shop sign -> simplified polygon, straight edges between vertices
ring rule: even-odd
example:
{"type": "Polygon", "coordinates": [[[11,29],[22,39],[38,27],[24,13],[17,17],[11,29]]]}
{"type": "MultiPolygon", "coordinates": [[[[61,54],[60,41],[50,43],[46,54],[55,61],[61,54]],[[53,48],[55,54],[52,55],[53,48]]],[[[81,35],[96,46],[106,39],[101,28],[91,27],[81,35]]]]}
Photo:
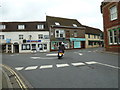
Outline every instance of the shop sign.
{"type": "Polygon", "coordinates": [[[41,40],[26,40],[26,42],[41,42],[41,40]]]}
{"type": "Polygon", "coordinates": [[[83,38],[70,38],[70,41],[85,41],[87,39],[83,38]]]}
{"type": "Polygon", "coordinates": [[[6,43],[11,43],[11,39],[6,39],[6,43]]]}

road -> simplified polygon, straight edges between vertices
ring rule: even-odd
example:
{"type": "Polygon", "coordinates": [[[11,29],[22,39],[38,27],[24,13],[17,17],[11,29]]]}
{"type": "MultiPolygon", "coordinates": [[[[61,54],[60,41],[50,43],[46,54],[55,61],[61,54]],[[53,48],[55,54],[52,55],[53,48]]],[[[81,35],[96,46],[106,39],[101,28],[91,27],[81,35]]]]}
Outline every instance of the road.
{"type": "Polygon", "coordinates": [[[91,49],[87,49],[75,50],[70,50],[66,51],[64,56],[62,59],[58,60],[57,57],[53,56],[49,56],[57,53],[57,52],[44,53],[20,54],[3,54],[2,59],[2,63],[7,65],[11,67],[20,73],[34,88],[118,88],[118,71],[120,68],[119,66],[118,68],[118,54],[107,53],[105,52],[99,52],[104,48],[95,48],[91,49]]]}

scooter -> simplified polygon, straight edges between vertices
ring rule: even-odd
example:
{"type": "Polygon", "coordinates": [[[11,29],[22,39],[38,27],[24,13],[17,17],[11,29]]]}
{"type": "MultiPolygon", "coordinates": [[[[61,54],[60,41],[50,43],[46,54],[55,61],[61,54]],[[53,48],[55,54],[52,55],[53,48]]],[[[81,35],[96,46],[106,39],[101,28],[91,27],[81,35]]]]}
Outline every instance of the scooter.
{"type": "Polygon", "coordinates": [[[58,53],[58,59],[61,59],[62,58],[64,54],[62,50],[59,50],[58,53]]]}

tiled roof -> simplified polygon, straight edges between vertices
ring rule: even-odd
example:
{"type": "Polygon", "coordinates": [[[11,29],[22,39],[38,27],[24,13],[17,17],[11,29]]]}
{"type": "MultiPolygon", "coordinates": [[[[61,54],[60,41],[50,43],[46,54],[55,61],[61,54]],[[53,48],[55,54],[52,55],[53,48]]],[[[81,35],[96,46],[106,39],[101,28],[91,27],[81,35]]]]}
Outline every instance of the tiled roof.
{"type": "Polygon", "coordinates": [[[75,19],[71,19],[58,17],[48,16],[46,16],[46,21],[48,25],[49,28],[52,24],[53,25],[60,26],[55,24],[55,23],[59,23],[61,27],[62,26],[68,26],[71,27],[69,26],[74,27],[76,26],[73,26],[73,24],[77,25],[77,27],[81,27],[82,26],[81,23],[80,23],[75,19]]]}

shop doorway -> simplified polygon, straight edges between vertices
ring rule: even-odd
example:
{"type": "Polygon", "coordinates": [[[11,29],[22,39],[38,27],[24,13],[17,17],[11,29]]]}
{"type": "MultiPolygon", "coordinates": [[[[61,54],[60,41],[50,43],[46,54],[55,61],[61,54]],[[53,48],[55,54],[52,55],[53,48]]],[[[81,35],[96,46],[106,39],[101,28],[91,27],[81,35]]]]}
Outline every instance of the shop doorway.
{"type": "Polygon", "coordinates": [[[19,44],[15,43],[14,46],[14,53],[19,53],[19,44]]]}
{"type": "Polygon", "coordinates": [[[85,41],[82,41],[81,44],[81,48],[85,48],[85,41]]]}

